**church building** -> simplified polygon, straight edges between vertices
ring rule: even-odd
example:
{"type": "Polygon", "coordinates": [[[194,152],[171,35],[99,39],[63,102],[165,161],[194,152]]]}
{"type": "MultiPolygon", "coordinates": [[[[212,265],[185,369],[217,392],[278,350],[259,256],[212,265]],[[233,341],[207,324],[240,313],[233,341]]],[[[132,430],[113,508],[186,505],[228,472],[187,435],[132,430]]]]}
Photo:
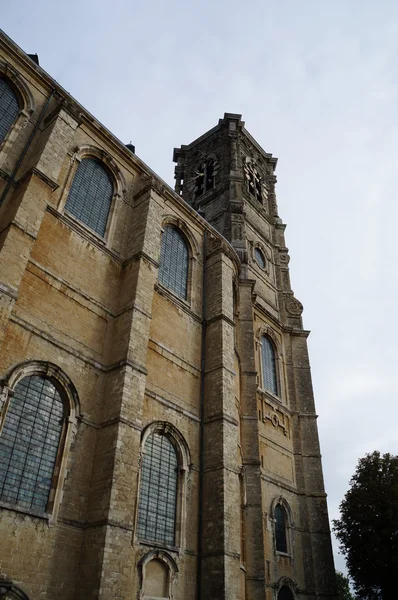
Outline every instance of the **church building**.
{"type": "Polygon", "coordinates": [[[289,255],[275,193],[277,158],[263,150],[245,127],[241,115],[226,113],[216,126],[197,139],[174,150],[175,190],[168,186],[135,153],[134,146],[122,143],[39,66],[37,55],[28,55],[1,31],[0,36],[0,600],[335,600],[335,578],[307,344],[308,331],[302,327],[302,306],[292,290],[289,273],[289,255]]]}

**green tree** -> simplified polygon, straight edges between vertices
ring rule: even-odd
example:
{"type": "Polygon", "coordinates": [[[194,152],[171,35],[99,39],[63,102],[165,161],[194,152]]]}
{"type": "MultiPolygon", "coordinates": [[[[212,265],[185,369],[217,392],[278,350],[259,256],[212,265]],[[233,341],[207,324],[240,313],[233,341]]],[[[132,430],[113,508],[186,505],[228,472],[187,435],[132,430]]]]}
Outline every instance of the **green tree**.
{"type": "Polygon", "coordinates": [[[336,577],[338,596],[338,600],[355,600],[350,590],[349,578],[342,573],[336,570],[336,577]]]}
{"type": "Polygon", "coordinates": [[[387,454],[382,455],[376,451],[360,459],[355,472],[350,482],[350,486],[340,506],[341,517],[333,522],[335,533],[340,543],[340,550],[345,556],[349,573],[353,581],[356,594],[362,600],[396,600],[398,596],[397,570],[398,566],[398,457],[387,454]]]}

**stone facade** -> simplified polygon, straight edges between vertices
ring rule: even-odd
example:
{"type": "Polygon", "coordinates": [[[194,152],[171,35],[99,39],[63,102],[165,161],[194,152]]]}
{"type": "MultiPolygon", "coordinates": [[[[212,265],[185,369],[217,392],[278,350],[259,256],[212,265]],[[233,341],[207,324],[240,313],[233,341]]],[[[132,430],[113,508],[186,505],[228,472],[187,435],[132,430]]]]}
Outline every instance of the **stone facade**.
{"type": "Polygon", "coordinates": [[[0,372],[1,382],[0,427],[4,427],[18,381],[35,374],[52,382],[63,398],[67,410],[46,512],[0,500],[0,597],[39,600],[171,598],[178,600],[283,600],[290,599],[323,600],[335,598],[334,571],[306,339],[301,317],[302,307],[291,290],[283,224],[277,213],[274,170],[277,160],[263,151],[246,130],[239,115],[226,114],[215,128],[188,146],[175,150],[176,192],[170,188],[4,34],[0,36],[0,73],[18,98],[20,111],[0,146],[0,372]],[[169,438],[178,458],[174,545],[144,540],[137,533],[143,447],[150,434],[169,438]],[[64,208],[79,164],[89,156],[105,166],[114,191],[105,233],[100,236],[64,208]],[[168,226],[180,231],[189,253],[186,298],[179,297],[158,279],[162,233],[168,226]],[[270,340],[275,357],[276,393],[266,389],[261,358],[265,338],[270,340]],[[277,547],[276,506],[284,513],[286,552],[277,547]]]}

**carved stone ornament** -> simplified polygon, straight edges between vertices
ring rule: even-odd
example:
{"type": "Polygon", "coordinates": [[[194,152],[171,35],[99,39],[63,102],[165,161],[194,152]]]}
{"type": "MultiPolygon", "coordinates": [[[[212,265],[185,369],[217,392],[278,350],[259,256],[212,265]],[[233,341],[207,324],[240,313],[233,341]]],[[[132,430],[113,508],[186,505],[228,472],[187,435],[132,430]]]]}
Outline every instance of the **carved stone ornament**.
{"type": "Polygon", "coordinates": [[[284,265],[288,265],[290,261],[290,256],[286,253],[281,253],[279,256],[280,263],[284,265]]]}
{"type": "Polygon", "coordinates": [[[296,298],[292,298],[292,299],[287,300],[285,305],[288,313],[294,316],[299,316],[302,314],[303,310],[303,305],[296,298]]]}
{"type": "Polygon", "coordinates": [[[289,432],[289,419],[286,414],[276,408],[271,404],[269,400],[263,398],[262,403],[262,411],[263,415],[262,420],[265,425],[269,421],[275,429],[281,428],[284,436],[290,437],[289,432]]]}

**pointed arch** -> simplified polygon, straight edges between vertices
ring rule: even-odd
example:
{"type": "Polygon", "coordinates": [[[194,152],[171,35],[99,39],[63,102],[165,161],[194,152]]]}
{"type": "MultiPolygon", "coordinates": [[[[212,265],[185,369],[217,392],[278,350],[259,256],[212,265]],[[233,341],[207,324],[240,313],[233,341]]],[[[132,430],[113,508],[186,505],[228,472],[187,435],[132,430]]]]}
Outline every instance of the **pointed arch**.
{"type": "Polygon", "coordinates": [[[281,577],[277,583],[277,587],[278,591],[277,596],[277,600],[296,600],[298,591],[298,588],[294,581],[288,577],[281,577]]]}
{"type": "Polygon", "coordinates": [[[173,589],[173,585],[178,574],[178,567],[176,562],[170,554],[162,550],[151,550],[144,555],[139,561],[137,565],[139,574],[140,584],[140,598],[152,598],[155,594],[155,598],[168,599],[172,598],[173,589]]]}

